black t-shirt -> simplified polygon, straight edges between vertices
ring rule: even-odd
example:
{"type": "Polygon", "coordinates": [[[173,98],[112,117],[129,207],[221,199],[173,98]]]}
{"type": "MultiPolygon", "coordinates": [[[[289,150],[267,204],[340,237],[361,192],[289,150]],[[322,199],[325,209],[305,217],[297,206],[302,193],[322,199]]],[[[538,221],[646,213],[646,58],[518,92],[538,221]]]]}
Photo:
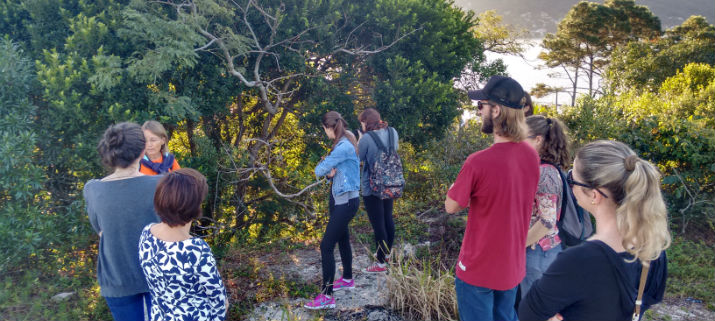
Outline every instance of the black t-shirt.
{"type": "MultiPolygon", "coordinates": [[[[519,308],[519,319],[523,321],[532,320],[545,320],[559,313],[567,320],[630,320],[634,309],[641,269],[641,264],[637,261],[629,263],[625,260],[634,258],[626,252],[618,253],[601,241],[587,241],[581,245],[570,248],[560,254],[539,280],[534,283],[526,297],[521,302],[519,308]]],[[[662,300],[667,272],[667,264],[664,251],[659,258],[651,263],[643,299],[644,303],[642,311],[662,300]]]]}

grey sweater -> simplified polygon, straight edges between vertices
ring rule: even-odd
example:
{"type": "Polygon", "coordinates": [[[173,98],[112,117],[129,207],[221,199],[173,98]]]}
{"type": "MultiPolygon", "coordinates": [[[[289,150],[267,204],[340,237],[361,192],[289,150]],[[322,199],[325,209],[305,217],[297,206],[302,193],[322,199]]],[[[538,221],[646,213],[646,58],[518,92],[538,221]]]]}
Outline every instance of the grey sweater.
{"type": "MultiPolygon", "coordinates": [[[[379,155],[379,148],[373,140],[371,136],[366,133],[364,133],[361,137],[358,143],[358,150],[359,158],[362,163],[361,180],[361,196],[368,196],[372,195],[369,185],[369,172],[379,155]]],[[[389,128],[393,134],[393,142],[394,150],[398,151],[398,135],[395,129],[391,127],[384,128],[374,131],[381,140],[383,144],[386,148],[389,148],[388,139],[389,137],[387,129],[389,128]]]]}
{"type": "Polygon", "coordinates": [[[86,183],[83,191],[90,222],[93,228],[97,233],[101,232],[98,253],[97,277],[100,287],[100,294],[105,297],[118,297],[132,295],[149,291],[144,275],[140,267],[138,249],[139,240],[142,230],[147,224],[160,221],[154,210],[153,201],[156,187],[160,176],[140,176],[132,178],[111,181],[91,180],[86,183]]]}

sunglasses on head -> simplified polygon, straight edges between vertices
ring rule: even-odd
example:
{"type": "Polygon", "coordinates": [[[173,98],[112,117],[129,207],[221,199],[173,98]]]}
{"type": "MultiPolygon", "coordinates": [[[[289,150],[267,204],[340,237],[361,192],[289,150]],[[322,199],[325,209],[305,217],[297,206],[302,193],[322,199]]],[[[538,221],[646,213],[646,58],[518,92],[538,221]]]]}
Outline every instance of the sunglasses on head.
{"type": "Polygon", "coordinates": [[[485,102],[479,101],[477,103],[477,107],[480,112],[485,105],[493,106],[493,104],[485,102]]]}
{"type": "Polygon", "coordinates": [[[598,193],[602,195],[603,197],[608,198],[608,196],[603,192],[596,187],[580,182],[574,180],[572,172],[574,170],[569,170],[566,178],[567,182],[572,189],[574,185],[575,185],[591,189],[595,189],[598,193]]]}

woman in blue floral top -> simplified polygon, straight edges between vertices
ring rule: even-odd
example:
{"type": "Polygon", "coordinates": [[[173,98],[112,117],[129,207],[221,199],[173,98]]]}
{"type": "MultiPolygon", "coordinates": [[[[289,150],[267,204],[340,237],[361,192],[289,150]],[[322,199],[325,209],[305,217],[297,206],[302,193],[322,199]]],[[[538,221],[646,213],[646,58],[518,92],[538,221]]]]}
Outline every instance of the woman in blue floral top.
{"type": "Polygon", "coordinates": [[[526,242],[526,275],[520,285],[522,298],[527,294],[533,282],[541,277],[544,272],[555,259],[557,255],[562,249],[556,224],[561,209],[563,185],[558,168],[570,163],[568,148],[569,143],[564,124],[554,118],[549,118],[539,115],[527,116],[528,134],[526,141],[538,152],[541,159],[540,177],[526,242]]]}
{"type": "Polygon", "coordinates": [[[151,309],[151,320],[157,321],[190,320],[201,320],[212,321],[225,319],[228,306],[226,292],[209,245],[200,238],[195,238],[190,235],[191,222],[201,216],[201,205],[207,194],[208,188],[205,177],[196,170],[184,168],[167,174],[159,181],[154,198],[154,204],[157,213],[162,222],[157,224],[150,224],[145,227],[140,238],[139,249],[140,263],[150,289],[152,302],[151,309]]]}

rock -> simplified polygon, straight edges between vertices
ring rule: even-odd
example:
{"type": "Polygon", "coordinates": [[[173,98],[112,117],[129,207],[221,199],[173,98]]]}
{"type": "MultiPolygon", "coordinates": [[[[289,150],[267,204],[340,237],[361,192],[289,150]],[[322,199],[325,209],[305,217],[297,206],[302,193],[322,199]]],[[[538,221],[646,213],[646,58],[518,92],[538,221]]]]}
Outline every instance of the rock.
{"type": "Polygon", "coordinates": [[[67,300],[75,294],[75,292],[64,292],[53,296],[51,299],[52,300],[56,302],[59,302],[67,300]]]}
{"type": "Polygon", "coordinates": [[[368,316],[367,320],[370,321],[388,321],[390,320],[390,316],[386,313],[384,311],[380,311],[376,310],[369,313],[368,316]]]}

